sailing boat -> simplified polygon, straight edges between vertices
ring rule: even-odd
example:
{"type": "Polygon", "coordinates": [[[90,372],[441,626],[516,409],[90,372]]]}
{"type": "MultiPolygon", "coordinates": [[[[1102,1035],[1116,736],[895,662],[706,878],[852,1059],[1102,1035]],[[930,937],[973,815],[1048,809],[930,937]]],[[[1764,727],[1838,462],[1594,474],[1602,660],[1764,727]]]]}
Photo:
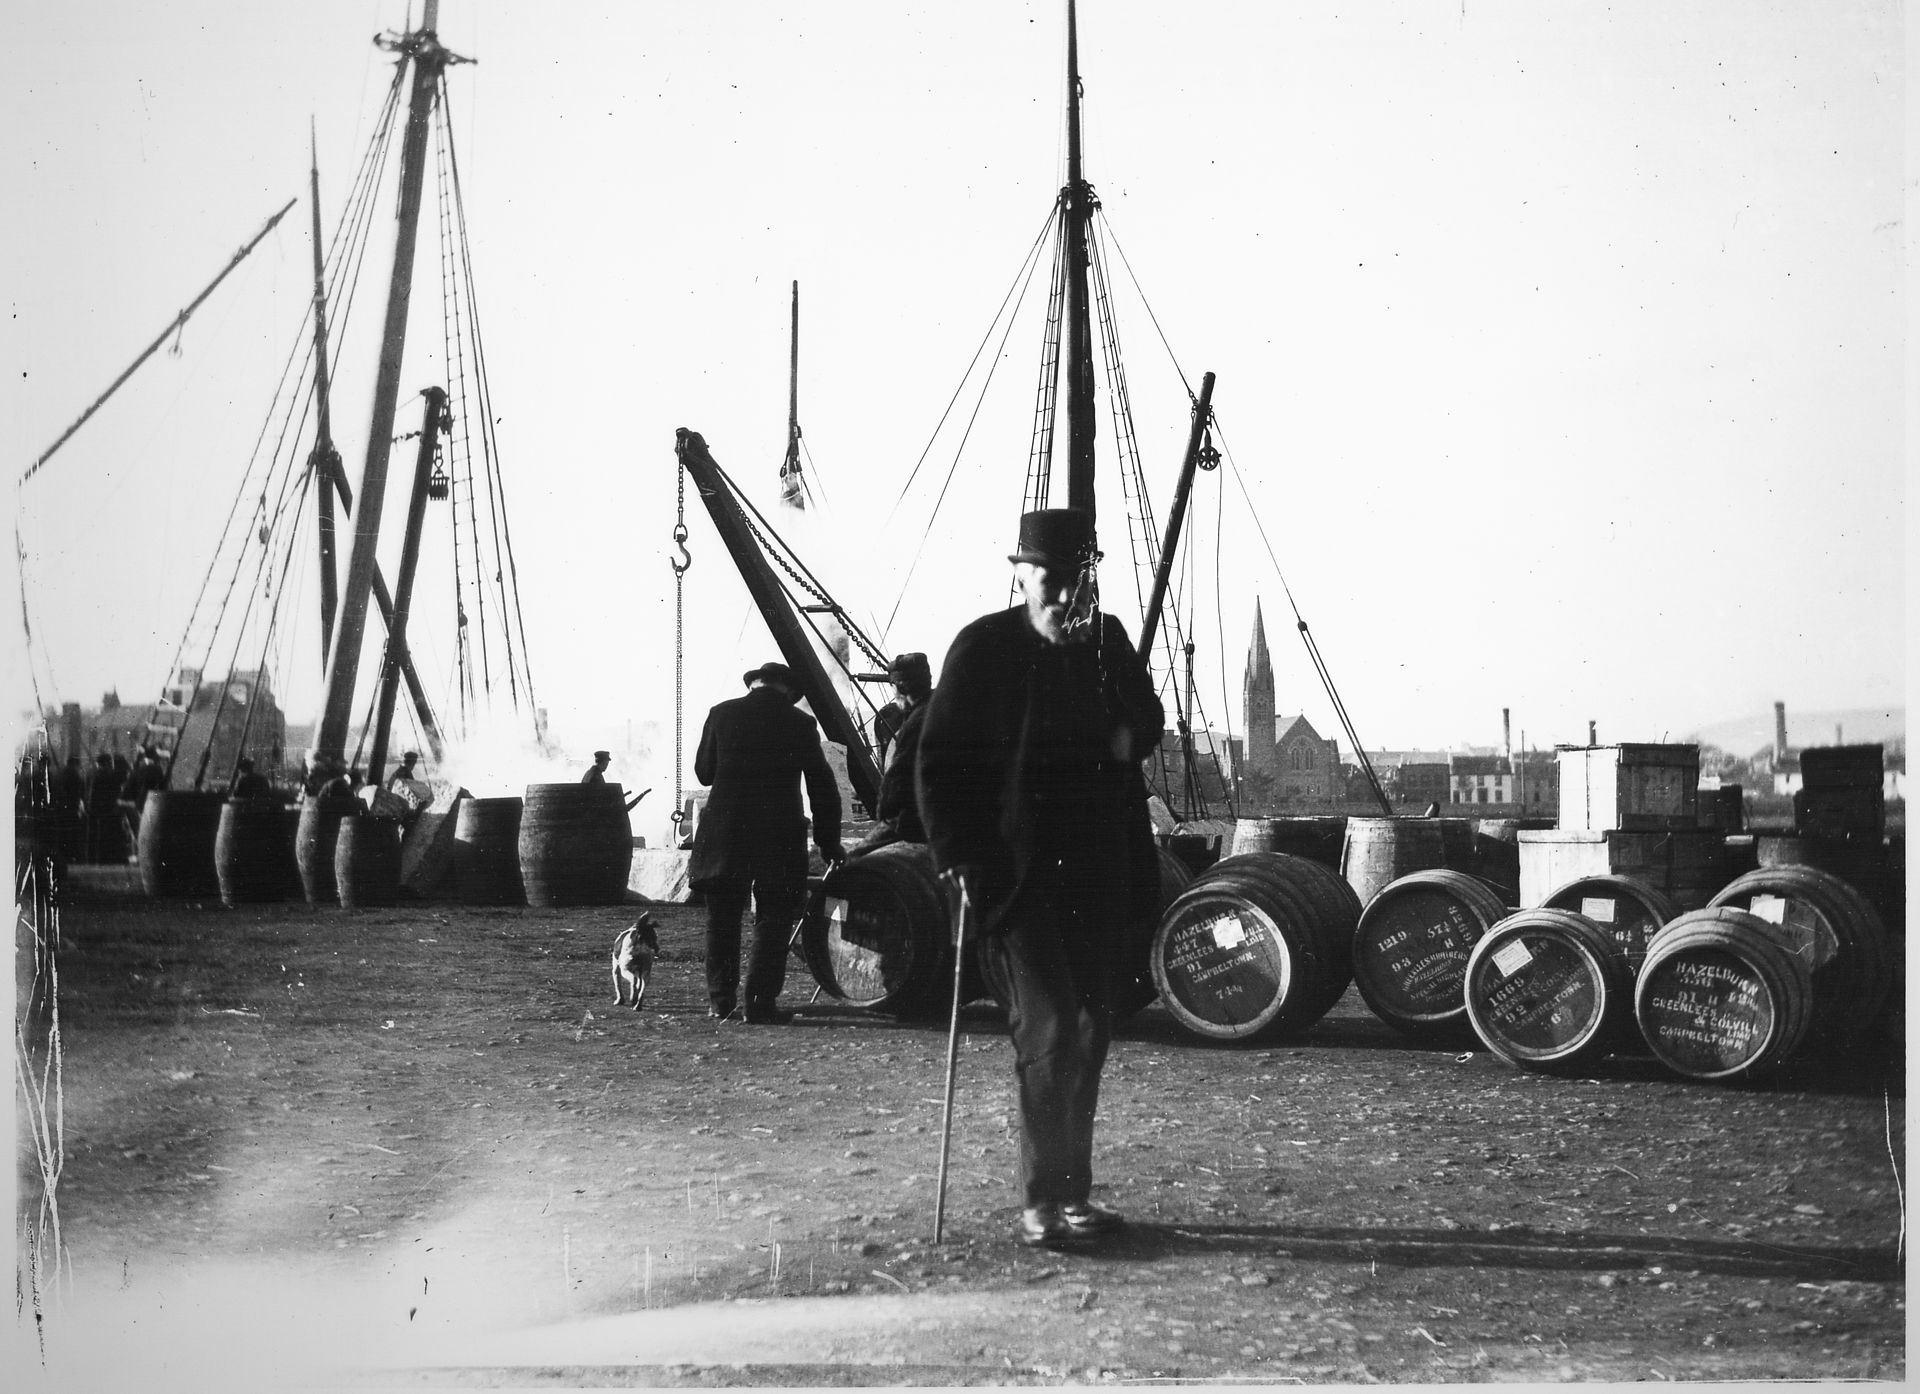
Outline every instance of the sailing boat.
{"type": "Polygon", "coordinates": [[[540,726],[526,646],[471,263],[445,74],[466,61],[438,41],[438,0],[426,0],[418,28],[375,38],[395,59],[391,84],[328,248],[321,237],[317,155],[311,172],[314,290],[311,304],[183,635],[140,734],[166,761],[160,794],[182,850],[155,862],[190,866],[195,890],[210,890],[211,821],[245,756],[284,794],[360,767],[377,787],[392,745],[408,722],[433,761],[499,705],[540,726]],[[382,526],[404,374],[423,371],[406,354],[418,235],[431,170],[437,177],[442,325],[436,383],[423,388],[417,442],[398,568],[391,587],[376,554],[392,530],[382,526]],[[333,394],[355,286],[386,200],[382,177],[397,141],[401,168],[390,202],[395,234],[361,471],[355,488],[335,446],[333,394]],[[319,710],[310,751],[287,750],[287,729],[272,696],[289,688],[298,661],[318,650],[321,661],[319,710]],[[430,596],[442,635],[451,632],[448,670],[430,695],[419,657],[421,580],[436,561],[452,571],[451,586],[430,596]],[[309,566],[317,559],[319,604],[299,604],[309,566]],[[431,504],[443,505],[446,526],[428,529],[425,519],[431,504]],[[307,643],[317,610],[317,644],[307,643]]]}
{"type": "MultiPolygon", "coordinates": [[[[1104,253],[1095,229],[1099,203],[1082,167],[1077,7],[1069,0],[1067,15],[1066,178],[1053,207],[1052,277],[1042,339],[1041,370],[1022,500],[1012,514],[1056,504],[1096,514],[1096,345],[1103,347],[1111,410],[1115,420],[1114,450],[1142,608],[1141,652],[1154,654],[1163,685],[1180,670],[1173,655],[1186,656],[1187,690],[1169,693],[1181,740],[1173,754],[1158,761],[1155,787],[1185,789],[1184,803],[1205,802],[1199,772],[1212,753],[1195,749],[1188,717],[1198,707],[1191,681],[1191,651],[1171,571],[1194,469],[1219,457],[1210,444],[1211,374],[1194,395],[1193,428],[1164,541],[1158,535],[1132,426],[1104,253]],[[1055,479],[1055,458],[1064,459],[1064,490],[1055,479]]],[[[802,568],[793,550],[755,515],[743,525],[749,506],[694,433],[684,432],[679,452],[735,561],[830,739],[848,745],[850,773],[859,794],[861,765],[873,763],[872,711],[850,712],[838,692],[847,679],[878,676],[849,670],[854,649],[875,668],[885,668],[884,641],[869,638],[810,571],[789,582],[802,568]],[[851,636],[852,651],[837,655],[829,635],[840,630],[851,636]]],[[[797,414],[790,416],[787,457],[781,468],[782,500],[791,506],[802,497],[797,414]]],[[[1223,788],[1216,770],[1210,788],[1223,788]]]]}

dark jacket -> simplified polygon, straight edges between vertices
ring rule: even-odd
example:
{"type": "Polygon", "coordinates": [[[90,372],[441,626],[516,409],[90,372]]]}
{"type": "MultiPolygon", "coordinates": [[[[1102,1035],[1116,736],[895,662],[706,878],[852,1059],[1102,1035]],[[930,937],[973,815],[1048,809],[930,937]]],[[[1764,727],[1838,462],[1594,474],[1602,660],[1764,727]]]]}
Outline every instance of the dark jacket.
{"type": "Polygon", "coordinates": [[[1158,868],[1139,763],[1163,735],[1164,713],[1148,673],[1116,617],[1103,615],[1101,644],[1050,645],[1033,630],[1023,609],[1018,607],[979,618],[961,631],[948,652],[921,730],[917,772],[919,806],[936,869],[972,868],[981,928],[1047,920],[1067,902],[1101,917],[1118,930],[1140,904],[1158,894],[1158,868]],[[1121,727],[1133,733],[1129,758],[1117,758],[1113,741],[1121,727]]]}
{"type": "Polygon", "coordinates": [[[893,735],[892,748],[882,775],[874,813],[876,820],[889,826],[898,840],[921,843],[927,840],[917,804],[916,759],[927,706],[922,702],[909,711],[893,735]]]}
{"type": "Polygon", "coordinates": [[[806,822],[801,803],[802,782],[813,814],[813,840],[825,851],[839,848],[841,805],[838,787],[825,755],[815,721],[774,688],[760,687],[710,709],[694,760],[695,776],[712,789],[697,827],[689,871],[689,882],[696,888],[722,878],[741,879],[796,868],[806,875],[806,822]]]}

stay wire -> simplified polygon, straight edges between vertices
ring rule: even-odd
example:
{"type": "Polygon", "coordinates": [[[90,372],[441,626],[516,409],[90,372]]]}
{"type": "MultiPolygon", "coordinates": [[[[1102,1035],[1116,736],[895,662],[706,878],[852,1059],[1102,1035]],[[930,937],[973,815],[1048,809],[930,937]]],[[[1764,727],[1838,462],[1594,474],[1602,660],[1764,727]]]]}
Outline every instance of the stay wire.
{"type": "MultiPolygon", "coordinates": [[[[1245,483],[1230,450],[1223,448],[1223,454],[1247,504],[1247,514],[1252,520],[1283,590],[1310,659],[1334,707],[1336,715],[1355,753],[1361,768],[1382,807],[1390,811],[1391,805],[1373,769],[1316,642],[1293,596],[1245,483]]],[[[1222,431],[1221,437],[1224,448],[1225,436],[1222,431]]]]}
{"type": "Polygon", "coordinates": [[[1044,245],[1055,220],[1055,210],[1051,207],[999,307],[989,324],[954,392],[902,488],[888,517],[889,522],[913,483],[972,374],[993,335],[993,331],[1017,293],[1024,299],[1024,286],[1030,282],[1039,249],[1044,245]]]}
{"type": "MultiPolygon", "coordinates": [[[[854,624],[817,578],[725,471],[715,462],[715,471],[724,482],[743,520],[769,560],[786,573],[814,601],[828,606],[851,643],[857,646],[876,665],[884,668],[887,661],[878,646],[854,624]]],[[[831,653],[832,646],[811,613],[796,604],[795,609],[831,653]]],[[[794,593],[782,583],[791,602],[794,593]]],[[[841,663],[841,668],[851,676],[851,670],[841,663]]]]}
{"type": "MultiPolygon", "coordinates": [[[[957,444],[939,492],[929,512],[927,524],[901,583],[887,621],[881,632],[883,640],[891,630],[919,562],[924,556],[926,542],[932,531],[933,522],[953,482],[960,458],[975,426],[988,389],[991,385],[994,370],[990,368],[982,382],[967,421],[966,428],[957,444]]],[[[1034,254],[1041,242],[1037,239],[1034,249],[1030,249],[1028,260],[1023,266],[1025,280],[1018,283],[1020,298],[1023,302],[1026,290],[1038,265],[1038,257],[1034,254]]],[[[994,356],[996,363],[1001,358],[1015,321],[1015,315],[1007,314],[997,350],[994,356]]],[[[947,412],[943,413],[940,425],[936,426],[934,434],[935,439],[951,411],[951,400],[947,412]]],[[[928,445],[921,458],[923,462],[927,452],[931,450],[934,438],[930,438],[928,445]]],[[[967,380],[964,376],[960,388],[956,388],[955,397],[956,401],[967,380]]],[[[1052,227],[1053,219],[1050,212],[1046,227],[1052,227]]],[[[980,350],[976,350],[974,363],[978,362],[980,350]]],[[[1001,316],[996,314],[994,324],[999,324],[1001,316]]],[[[916,475],[921,465],[917,461],[915,471],[916,475]]],[[[1009,290],[1009,299],[1013,298],[1013,291],[1009,290]]],[[[994,327],[990,323],[989,336],[994,327]]],[[[889,522],[893,515],[891,511],[888,516],[889,522]]],[[[1042,228],[1043,241],[1046,228],[1042,228]]],[[[1007,307],[1003,300],[1002,311],[1007,307]]],[[[967,373],[972,373],[972,363],[967,373]]],[[[906,492],[903,486],[902,499],[906,492]]]]}
{"type": "MultiPolygon", "coordinates": [[[[455,602],[455,687],[463,729],[467,727],[469,698],[475,698],[472,667],[474,651],[464,624],[464,583],[460,563],[459,487],[463,478],[470,497],[474,495],[472,411],[467,398],[466,339],[462,332],[461,298],[464,243],[458,243],[453,217],[463,213],[451,184],[452,133],[451,114],[444,98],[436,106],[437,204],[441,242],[443,357],[453,369],[450,396],[459,405],[454,417],[460,444],[449,441],[447,455],[456,464],[447,471],[455,602]]],[[[479,616],[479,657],[485,691],[491,696],[490,666],[485,618],[484,582],[477,524],[477,507],[467,508],[467,523],[473,558],[476,610],[479,616]]],[[[481,439],[484,469],[485,435],[481,439]]]]}
{"type": "Polygon", "coordinates": [[[1166,349],[1190,400],[1196,396],[1179,366],[1179,362],[1136,276],[1117,237],[1113,232],[1111,223],[1102,209],[1096,208],[1095,215],[1119,255],[1144,309],[1166,349]]]}
{"type": "MultiPolygon", "coordinates": [[[[301,331],[283,366],[271,408],[262,422],[241,488],[235,495],[222,529],[222,540],[215,550],[189,613],[187,624],[176,647],[170,667],[162,680],[163,695],[176,673],[191,641],[194,629],[201,616],[210,586],[219,568],[219,556],[228,544],[241,500],[248,495],[244,480],[251,477],[261,444],[277,413],[277,405],[287,393],[288,378],[296,358],[304,355],[300,372],[294,380],[294,391],[299,394],[307,379],[307,368],[313,363],[313,343],[307,331],[313,312],[310,302],[301,323],[301,331]]],[[[398,81],[389,95],[387,109],[377,127],[375,142],[362,162],[361,194],[349,199],[349,210],[343,210],[342,219],[336,230],[335,245],[340,248],[343,233],[346,240],[347,255],[335,259],[336,269],[351,260],[351,247],[365,245],[364,231],[372,202],[363,191],[371,185],[364,175],[374,164],[372,157],[374,149],[379,148],[391,126],[391,112],[397,104],[398,81]]],[[[192,723],[190,702],[176,734],[175,750],[169,752],[168,771],[170,775],[179,738],[192,723]]],[[[209,647],[217,639],[227,607],[223,600],[214,622],[214,634],[209,640],[209,647]]],[[[162,703],[157,700],[149,709],[148,725],[159,714],[162,703]]],[[[276,442],[275,457],[285,438],[284,427],[280,439],[276,442]]],[[[337,326],[343,328],[347,317],[342,314],[337,326]]],[[[311,394],[302,393],[310,402],[311,394]]]]}
{"type": "MultiPolygon", "coordinates": [[[[504,478],[500,470],[486,352],[472,274],[472,257],[467,237],[464,203],[457,156],[449,131],[449,165],[453,176],[455,204],[458,215],[463,266],[467,282],[467,305],[476,366],[476,383],[481,402],[482,435],[497,546],[496,563],[504,556],[504,583],[511,592],[502,594],[503,607],[510,601],[514,628],[518,634],[519,679],[524,688],[529,711],[534,713],[537,735],[544,742],[544,732],[539,730],[537,697],[535,690],[505,492],[504,478]]],[[[509,642],[509,672],[513,671],[514,650],[509,642]]]]}

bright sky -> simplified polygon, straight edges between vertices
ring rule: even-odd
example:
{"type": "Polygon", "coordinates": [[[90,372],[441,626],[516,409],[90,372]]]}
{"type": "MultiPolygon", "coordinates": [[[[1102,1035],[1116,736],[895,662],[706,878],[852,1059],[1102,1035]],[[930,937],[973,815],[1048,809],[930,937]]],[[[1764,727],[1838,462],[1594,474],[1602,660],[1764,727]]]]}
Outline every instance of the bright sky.
{"type": "MultiPolygon", "coordinates": [[[[1196,487],[1192,625],[1203,714],[1239,728],[1239,682],[1257,598],[1272,642],[1281,706],[1341,734],[1293,626],[1283,574],[1367,747],[1496,743],[1504,706],[1527,741],[1658,740],[1749,712],[1903,702],[1903,22],[1894,3],[1304,3],[1085,3],[1079,14],[1088,175],[1104,205],[1116,317],[1148,485],[1163,520],[1188,422],[1184,389],[1210,370],[1228,464],[1196,487]]],[[[688,425],[769,510],[786,437],[789,283],[801,282],[800,416],[821,509],[794,540],[865,627],[880,630],[925,539],[885,647],[942,653],[958,624],[1002,602],[1026,459],[1044,280],[1031,290],[931,534],[930,504],[955,456],[951,431],[905,486],[1041,226],[1064,174],[1062,0],[649,6],[444,0],[441,39],[477,61],[449,79],[533,671],[556,738],[573,753],[612,743],[628,785],[672,785],[674,428],[688,425]]],[[[302,202],[192,320],[17,496],[44,699],[150,701],[164,679],[311,292],[306,191],[311,117],[330,231],[391,72],[371,35],[407,24],[405,4],[108,0],[79,23],[59,6],[8,6],[0,71],[6,130],[6,429],[17,477],[288,198],[302,202]]],[[[689,498],[685,704],[689,748],[705,709],[774,650],[699,505],[689,498]]],[[[397,431],[418,427],[417,389],[442,380],[437,250],[427,224],[397,431]]],[[[449,604],[430,557],[416,605],[416,654],[435,692],[450,684],[449,604]]],[[[350,476],[361,474],[373,364],[367,351],[343,365],[334,412],[350,476]]],[[[1137,628],[1121,509],[1102,502],[1107,599],[1137,628]]],[[[317,639],[286,639],[283,702],[309,720],[318,696],[317,639]]],[[[392,234],[381,225],[355,317],[377,322],[392,234]]],[[[391,570],[405,505],[395,486],[382,562],[391,570]]],[[[23,664],[9,663],[9,708],[32,707],[23,664]]]]}

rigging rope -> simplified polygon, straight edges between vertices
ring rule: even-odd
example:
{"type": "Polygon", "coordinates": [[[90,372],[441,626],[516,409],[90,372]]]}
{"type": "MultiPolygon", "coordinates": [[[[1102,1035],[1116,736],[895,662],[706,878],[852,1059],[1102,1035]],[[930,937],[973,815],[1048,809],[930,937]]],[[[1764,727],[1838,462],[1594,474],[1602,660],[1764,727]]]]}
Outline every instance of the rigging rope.
{"type": "Polygon", "coordinates": [[[1318,647],[1286,581],[1244,481],[1229,450],[1224,452],[1247,505],[1247,513],[1252,520],[1278,577],[1311,661],[1334,706],[1337,717],[1354,750],[1362,770],[1383,810],[1391,816],[1391,804],[1374,771],[1318,647]]]}
{"type": "MultiPolygon", "coordinates": [[[[944,481],[929,513],[928,521],[896,596],[894,605],[882,630],[883,637],[891,630],[908,587],[923,555],[927,537],[931,535],[933,517],[937,514],[953,481],[962,454],[978,419],[994,370],[989,368],[968,418],[966,428],[957,444],[944,481]]],[[[1004,357],[1004,348],[1013,326],[1015,316],[1006,313],[1008,302],[1014,301],[1017,288],[1019,299],[1015,304],[1023,302],[1026,290],[1039,263],[1038,252],[1052,224],[1051,213],[1016,276],[1016,287],[1011,287],[993,321],[989,324],[986,338],[990,339],[994,328],[1004,314],[1006,321],[994,359],[995,364],[1004,357]]],[[[961,381],[901,492],[901,500],[931,448],[980,357],[987,343],[984,338],[961,381]]],[[[896,500],[895,509],[888,514],[889,522],[900,501],[896,500]]]]}
{"type": "MultiPolygon", "coordinates": [[[[524,616],[499,455],[485,345],[473,280],[473,266],[457,154],[453,139],[449,112],[445,132],[466,295],[467,321],[474,353],[476,392],[480,405],[482,452],[495,539],[495,580],[503,613],[503,636],[507,639],[509,687],[517,709],[521,687],[535,721],[537,738],[544,744],[545,732],[539,727],[537,702],[529,659],[524,616]],[[504,612],[511,610],[512,628],[505,628],[504,612]],[[517,631],[517,651],[512,640],[517,631]]],[[[450,106],[443,78],[441,88],[441,106],[450,106]]]]}
{"type": "MultiPolygon", "coordinates": [[[[848,619],[845,612],[734,482],[716,462],[715,471],[726,484],[745,526],[761,547],[763,553],[792,579],[797,586],[815,602],[828,608],[849,638],[877,666],[884,668],[888,662],[880,649],[848,619]]],[[[833,646],[804,606],[795,605],[796,610],[831,653],[833,646]]],[[[851,673],[844,663],[841,670],[851,673]]]]}

